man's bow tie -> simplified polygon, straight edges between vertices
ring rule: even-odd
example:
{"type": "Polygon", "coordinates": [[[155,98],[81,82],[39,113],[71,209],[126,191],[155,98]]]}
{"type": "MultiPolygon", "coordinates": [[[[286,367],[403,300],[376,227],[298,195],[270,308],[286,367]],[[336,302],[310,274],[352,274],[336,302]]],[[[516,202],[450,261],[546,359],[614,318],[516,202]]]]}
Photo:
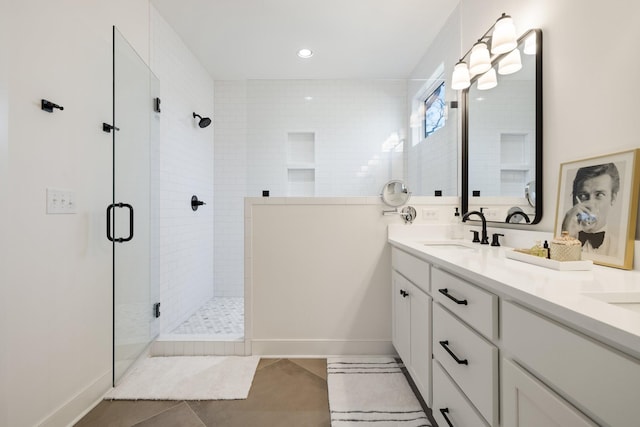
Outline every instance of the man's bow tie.
{"type": "Polygon", "coordinates": [[[578,237],[583,246],[588,241],[593,248],[595,249],[599,248],[602,244],[604,239],[605,233],[604,231],[593,233],[585,232],[580,230],[578,237]]]}

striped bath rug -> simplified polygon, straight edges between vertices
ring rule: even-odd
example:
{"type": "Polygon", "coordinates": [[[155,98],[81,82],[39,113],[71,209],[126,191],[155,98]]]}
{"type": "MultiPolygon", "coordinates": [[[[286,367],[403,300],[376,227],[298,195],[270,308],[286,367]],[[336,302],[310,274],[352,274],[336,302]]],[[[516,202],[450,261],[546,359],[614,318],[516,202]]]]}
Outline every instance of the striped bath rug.
{"type": "Polygon", "coordinates": [[[352,426],[365,427],[369,426],[382,427],[430,427],[431,425],[419,402],[410,387],[401,369],[403,365],[391,358],[328,358],[327,363],[327,377],[329,401],[332,427],[343,427],[352,426]]]}

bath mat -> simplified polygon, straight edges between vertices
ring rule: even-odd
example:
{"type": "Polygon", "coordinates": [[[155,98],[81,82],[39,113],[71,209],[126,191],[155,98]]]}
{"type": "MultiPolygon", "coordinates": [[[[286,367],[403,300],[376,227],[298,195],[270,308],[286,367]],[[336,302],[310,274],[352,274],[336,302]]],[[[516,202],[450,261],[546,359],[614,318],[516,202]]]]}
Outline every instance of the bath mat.
{"type": "Polygon", "coordinates": [[[332,427],[343,427],[352,426],[365,427],[369,426],[384,427],[430,427],[431,425],[419,402],[410,387],[401,369],[403,365],[391,358],[328,358],[327,363],[327,377],[329,401],[332,427]]]}
{"type": "Polygon", "coordinates": [[[256,356],[243,357],[239,356],[177,356],[175,357],[152,357],[142,360],[129,371],[117,386],[105,396],[105,400],[217,400],[246,399],[260,358],[256,356]]]}

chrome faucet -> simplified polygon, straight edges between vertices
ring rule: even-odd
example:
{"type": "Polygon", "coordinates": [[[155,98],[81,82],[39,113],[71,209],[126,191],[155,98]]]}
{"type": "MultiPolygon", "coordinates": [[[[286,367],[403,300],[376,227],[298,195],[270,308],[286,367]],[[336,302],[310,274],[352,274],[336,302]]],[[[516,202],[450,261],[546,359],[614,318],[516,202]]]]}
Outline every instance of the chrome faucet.
{"type": "Polygon", "coordinates": [[[471,215],[477,215],[481,218],[482,224],[482,237],[480,243],[483,244],[489,244],[487,230],[486,219],[483,213],[479,211],[472,211],[465,213],[462,217],[461,221],[466,222],[471,215]]]}

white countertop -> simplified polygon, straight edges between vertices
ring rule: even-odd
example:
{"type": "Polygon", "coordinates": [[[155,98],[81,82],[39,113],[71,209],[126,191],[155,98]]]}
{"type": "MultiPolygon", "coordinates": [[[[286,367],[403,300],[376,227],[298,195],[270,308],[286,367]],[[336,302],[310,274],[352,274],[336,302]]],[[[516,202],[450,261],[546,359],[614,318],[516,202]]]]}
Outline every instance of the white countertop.
{"type": "Polygon", "coordinates": [[[430,233],[418,233],[394,232],[390,227],[389,240],[391,245],[477,284],[505,299],[515,301],[534,310],[568,325],[598,340],[606,343],[640,359],[640,313],[601,301],[596,298],[582,295],[586,293],[640,293],[640,271],[628,271],[594,265],[591,271],[558,271],[506,258],[504,252],[513,248],[466,243],[476,250],[458,250],[425,245],[425,241],[442,240],[447,238],[433,228],[430,233]]]}

